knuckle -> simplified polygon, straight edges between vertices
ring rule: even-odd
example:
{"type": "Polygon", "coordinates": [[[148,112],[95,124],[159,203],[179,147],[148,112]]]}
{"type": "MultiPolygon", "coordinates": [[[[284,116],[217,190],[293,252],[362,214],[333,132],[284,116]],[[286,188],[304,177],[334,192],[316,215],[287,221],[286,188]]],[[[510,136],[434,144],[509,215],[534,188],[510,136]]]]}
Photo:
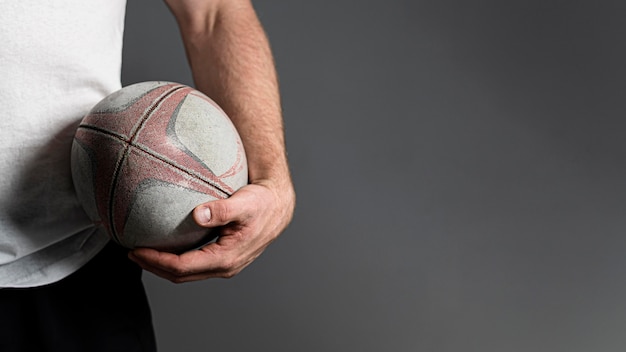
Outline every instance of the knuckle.
{"type": "Polygon", "coordinates": [[[239,269],[239,265],[237,261],[232,259],[227,259],[219,266],[218,270],[220,274],[220,278],[221,277],[228,279],[233,277],[239,272],[238,267],[239,269]]]}
{"type": "Polygon", "coordinates": [[[184,265],[180,266],[174,267],[170,269],[170,272],[175,279],[176,280],[181,280],[185,277],[191,274],[191,271],[187,266],[184,265]]]}
{"type": "Polygon", "coordinates": [[[223,221],[227,221],[228,220],[232,217],[233,211],[233,210],[229,202],[221,202],[212,209],[213,215],[215,217],[219,220],[223,221]]]}
{"type": "Polygon", "coordinates": [[[221,277],[225,279],[231,279],[235,277],[237,273],[238,272],[226,272],[221,274],[221,277]]]}
{"type": "Polygon", "coordinates": [[[221,265],[219,269],[223,272],[228,272],[233,271],[236,266],[236,265],[234,261],[227,261],[221,265]]]}
{"type": "Polygon", "coordinates": [[[172,277],[174,278],[170,278],[169,281],[175,284],[182,284],[188,281],[183,278],[184,277],[172,277]]]}

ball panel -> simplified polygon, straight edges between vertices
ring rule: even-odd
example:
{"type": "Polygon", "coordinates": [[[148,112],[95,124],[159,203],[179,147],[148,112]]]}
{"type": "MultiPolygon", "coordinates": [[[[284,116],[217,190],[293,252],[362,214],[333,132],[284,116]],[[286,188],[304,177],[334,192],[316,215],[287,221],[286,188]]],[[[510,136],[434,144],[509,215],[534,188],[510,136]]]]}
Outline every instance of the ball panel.
{"type": "MultiPolygon", "coordinates": [[[[177,136],[176,130],[181,131],[183,136],[191,135],[199,141],[193,143],[205,143],[210,146],[220,142],[222,137],[215,134],[224,129],[214,126],[218,124],[230,123],[230,121],[220,120],[214,120],[212,124],[208,124],[210,120],[205,117],[202,124],[186,126],[185,132],[175,126],[175,121],[182,117],[184,120],[187,113],[184,108],[190,89],[177,91],[163,100],[158,109],[153,112],[139,131],[133,141],[133,145],[187,172],[192,174],[228,194],[232,194],[234,190],[233,185],[226,182],[212,171],[211,167],[223,158],[228,158],[228,154],[215,147],[213,153],[208,152],[204,155],[199,157],[190,152],[177,136]]],[[[210,106],[203,106],[206,115],[211,115],[210,106]]],[[[193,137],[187,137],[189,141],[193,137]]]]}
{"type": "Polygon", "coordinates": [[[149,82],[141,82],[127,86],[107,96],[94,106],[91,110],[91,114],[118,113],[126,110],[137,102],[138,100],[143,98],[144,101],[150,103],[154,100],[145,98],[146,95],[159,96],[175,87],[181,86],[175,83],[160,81],[151,81],[149,82]]]}
{"type": "Polygon", "coordinates": [[[123,89],[113,93],[95,106],[88,115],[84,117],[81,126],[96,128],[118,136],[128,141],[132,138],[144,122],[148,115],[152,113],[154,108],[154,104],[181,87],[180,85],[170,84],[161,85],[149,91],[143,93],[136,88],[141,88],[142,85],[134,86],[130,86],[129,90],[123,89]],[[116,105],[119,103],[127,103],[124,105],[116,105]]]}
{"type": "Polygon", "coordinates": [[[157,180],[146,179],[138,187],[133,195],[133,199],[123,236],[119,239],[125,246],[134,247],[147,247],[176,252],[191,249],[208,240],[210,231],[195,224],[191,215],[193,208],[199,204],[216,199],[201,192],[157,180]],[[160,205],[157,207],[143,205],[156,203],[160,205]],[[146,222],[146,218],[151,220],[146,222]]]}
{"type": "MultiPolygon", "coordinates": [[[[93,192],[87,192],[81,191],[81,197],[86,198],[93,193],[98,216],[90,219],[95,223],[104,226],[108,233],[111,231],[110,224],[110,209],[112,192],[121,161],[124,157],[128,144],[108,134],[97,131],[78,127],[75,136],[74,143],[83,148],[89,157],[89,160],[76,160],[73,164],[75,177],[74,182],[78,189],[83,189],[92,188],[93,192]],[[93,177],[91,180],[80,177],[81,173],[80,168],[91,168],[93,177]],[[106,145],[106,153],[99,152],[106,145]]],[[[90,207],[89,200],[81,200],[84,207],[90,207]]],[[[82,171],[82,174],[86,175],[87,171],[82,171]]]]}
{"type": "MultiPolygon", "coordinates": [[[[146,208],[158,208],[154,212],[165,211],[172,211],[170,215],[164,218],[154,218],[148,215],[142,219],[136,217],[131,221],[141,221],[137,226],[150,227],[154,224],[163,221],[178,223],[182,221],[177,207],[188,204],[184,198],[188,194],[179,194],[183,203],[176,204],[175,208],[171,206],[172,202],[163,203],[163,199],[159,197],[150,200],[151,195],[138,196],[145,190],[145,184],[153,184],[157,182],[170,185],[176,189],[187,189],[204,195],[204,201],[197,203],[192,207],[184,210],[185,216],[197,205],[211,200],[227,198],[228,194],[221,192],[210,184],[146,152],[131,146],[120,166],[111,201],[111,230],[115,238],[122,243],[128,242],[123,238],[135,236],[127,231],[130,220],[128,216],[139,198],[146,208]]],[[[151,213],[141,212],[146,216],[151,213]]],[[[154,237],[162,237],[155,233],[154,237]]],[[[193,201],[197,201],[196,196],[193,201]]]]}
{"type": "Polygon", "coordinates": [[[93,161],[94,157],[78,141],[72,144],[71,152],[72,168],[71,166],[72,176],[77,196],[82,205],[87,215],[93,222],[100,223],[101,219],[97,208],[94,185],[95,184],[94,175],[96,172],[96,166],[93,161]]]}
{"type": "Polygon", "coordinates": [[[219,177],[228,173],[234,168],[241,167],[243,151],[242,144],[234,127],[223,113],[205,100],[189,94],[181,104],[177,113],[171,121],[174,131],[168,137],[175,139],[192,155],[198,160],[202,160],[204,165],[209,165],[212,172],[219,177]]]}
{"type": "MultiPolygon", "coordinates": [[[[213,121],[219,126],[220,119],[223,124],[228,126],[234,134],[237,142],[238,143],[229,145],[228,148],[232,150],[237,149],[237,160],[233,163],[231,168],[218,175],[222,181],[227,183],[235,190],[237,190],[248,183],[248,168],[247,159],[243,143],[237,130],[229,117],[217,103],[201,92],[193,89],[188,95],[204,100],[214,108],[217,116],[218,115],[222,117],[213,121]]],[[[224,143],[219,147],[222,152],[228,144],[224,143]]],[[[221,155],[220,151],[213,154],[221,155]]],[[[206,111],[212,111],[208,107],[206,111]]]]}

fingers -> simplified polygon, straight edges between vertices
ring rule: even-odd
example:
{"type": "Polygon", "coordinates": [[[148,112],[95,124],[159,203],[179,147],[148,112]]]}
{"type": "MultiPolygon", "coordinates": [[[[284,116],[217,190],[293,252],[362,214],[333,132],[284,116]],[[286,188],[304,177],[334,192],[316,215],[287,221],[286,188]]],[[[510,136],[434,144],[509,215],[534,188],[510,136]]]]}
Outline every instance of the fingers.
{"type": "Polygon", "coordinates": [[[175,283],[179,283],[214,278],[230,278],[237,274],[254,261],[277,236],[284,227],[285,219],[284,211],[277,200],[276,193],[261,185],[250,184],[240,189],[229,198],[210,202],[197,206],[193,213],[194,220],[201,226],[210,228],[219,227],[220,234],[216,242],[211,243],[199,249],[177,255],[144,248],[132,250],[128,257],[136,262],[144,269],[175,283]]]}
{"type": "Polygon", "coordinates": [[[181,283],[206,279],[211,278],[230,278],[238,274],[260,254],[260,253],[240,261],[239,258],[232,259],[227,255],[220,255],[220,252],[226,253],[217,242],[204,247],[199,250],[195,250],[179,255],[165,252],[161,252],[147,248],[141,248],[130,251],[128,257],[139,265],[145,270],[149,271],[174,283],[181,283]]]}

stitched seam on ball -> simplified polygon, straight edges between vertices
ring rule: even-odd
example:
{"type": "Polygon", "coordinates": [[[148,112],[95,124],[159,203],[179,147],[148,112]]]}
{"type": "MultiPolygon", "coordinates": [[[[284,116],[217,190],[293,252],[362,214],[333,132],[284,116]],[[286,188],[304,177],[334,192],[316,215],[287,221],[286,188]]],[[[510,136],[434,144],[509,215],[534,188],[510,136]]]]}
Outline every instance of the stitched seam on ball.
{"type": "MultiPolygon", "coordinates": [[[[78,128],[92,131],[96,134],[102,135],[109,138],[113,138],[121,141],[124,146],[122,156],[116,162],[114,169],[114,176],[111,182],[109,191],[109,195],[111,198],[113,194],[112,189],[116,182],[115,181],[117,177],[119,166],[121,162],[124,158],[125,153],[129,147],[128,140],[121,134],[112,132],[112,131],[95,126],[89,125],[84,125],[80,124],[78,128]]],[[[113,227],[113,222],[111,219],[111,201],[109,201],[109,206],[107,210],[108,214],[108,221],[110,228],[110,234],[115,242],[121,244],[120,240],[118,236],[113,227]]]]}
{"type": "Polygon", "coordinates": [[[88,125],[80,125],[79,128],[90,130],[91,130],[99,134],[111,137],[118,139],[123,142],[123,143],[128,144],[128,142],[124,136],[124,135],[110,131],[111,130],[101,128],[96,126],[88,125]]]}
{"type": "Polygon", "coordinates": [[[114,170],[114,174],[109,194],[109,200],[110,198],[108,213],[109,211],[109,222],[111,233],[118,243],[121,243],[120,239],[117,233],[115,226],[113,215],[113,201],[116,190],[120,172],[121,170],[121,166],[128,157],[130,150],[133,145],[133,140],[136,139],[139,132],[153,113],[162,102],[178,90],[185,88],[185,86],[176,86],[166,92],[151,106],[147,109],[137,125],[130,134],[129,139],[126,143],[122,156],[118,159],[114,170]]]}
{"type": "Polygon", "coordinates": [[[175,169],[183,173],[198,179],[198,181],[201,181],[214,188],[221,193],[223,193],[226,197],[230,196],[230,192],[224,190],[221,186],[202,175],[191,170],[183,167],[163,156],[150,149],[139,144],[130,145],[148,156],[156,159],[171,166],[175,169]]]}
{"type": "Polygon", "coordinates": [[[134,145],[134,140],[138,138],[139,133],[143,128],[149,119],[155,111],[165,100],[171,96],[176,92],[187,87],[184,86],[176,86],[166,92],[160,97],[156,101],[156,102],[147,109],[137,125],[133,129],[130,134],[129,141],[130,145],[134,145]]]}
{"type": "Polygon", "coordinates": [[[161,98],[159,98],[155,104],[149,108],[147,113],[144,117],[142,121],[134,131],[129,141],[130,145],[155,158],[163,162],[180,171],[198,179],[215,188],[227,197],[232,193],[227,190],[216,182],[212,181],[206,177],[169,159],[146,146],[136,142],[137,136],[143,129],[143,128],[154,111],[160,105],[167,99],[180,89],[187,88],[184,86],[179,86],[164,94],[161,98]]]}

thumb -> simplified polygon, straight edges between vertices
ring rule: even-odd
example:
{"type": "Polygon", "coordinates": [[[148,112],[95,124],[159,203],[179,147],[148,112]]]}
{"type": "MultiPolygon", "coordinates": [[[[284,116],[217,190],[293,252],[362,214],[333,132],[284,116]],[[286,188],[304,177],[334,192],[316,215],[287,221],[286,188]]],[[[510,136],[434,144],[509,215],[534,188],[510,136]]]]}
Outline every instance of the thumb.
{"type": "Polygon", "coordinates": [[[193,212],[193,218],[197,224],[203,227],[212,227],[223,226],[233,222],[238,221],[244,218],[246,210],[246,203],[243,197],[238,197],[237,192],[228,198],[212,201],[197,206],[193,212]]]}

